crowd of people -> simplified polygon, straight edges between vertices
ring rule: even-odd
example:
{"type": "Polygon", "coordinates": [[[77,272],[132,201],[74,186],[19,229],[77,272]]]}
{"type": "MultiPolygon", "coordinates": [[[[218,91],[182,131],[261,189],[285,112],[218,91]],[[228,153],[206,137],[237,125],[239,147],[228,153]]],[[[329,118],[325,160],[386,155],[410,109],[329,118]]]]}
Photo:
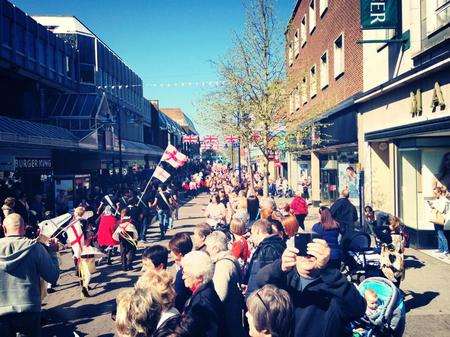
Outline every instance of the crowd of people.
{"type": "MultiPolygon", "coordinates": [[[[345,252],[341,244],[345,237],[363,229],[358,227],[358,212],[350,201],[348,191],[344,189],[340,198],[330,207],[320,207],[317,223],[310,229],[304,223],[310,209],[304,187],[299,188],[290,202],[278,205],[272,197],[262,197],[263,177],[257,173],[240,174],[226,165],[215,163],[207,166],[194,166],[169,184],[152,184],[144,196],[130,188],[117,193],[111,189],[77,206],[70,221],[82,222],[84,246],[96,246],[105,255],[106,263],[111,264],[118,245],[124,272],[133,269],[135,253],[140,241],[145,241],[148,227],[155,221],[159,222],[160,240],[173,227],[180,201],[178,191],[183,190],[186,195],[194,196],[200,192],[207,192],[211,199],[201,215],[207,219],[196,225],[193,233],[179,232],[171,237],[167,246],[152,244],[142,252],[142,274],[133,288],[121,291],[117,298],[117,306],[113,316],[117,334],[121,337],[190,336],[194,337],[245,336],[259,337],[268,336],[401,336],[404,328],[386,329],[385,320],[380,324],[379,335],[355,325],[358,320],[365,318],[375,326],[386,301],[374,289],[368,288],[361,292],[344,272],[345,252]]],[[[0,239],[0,332],[13,337],[17,331],[24,336],[40,336],[42,279],[51,286],[56,284],[60,272],[56,252],[63,243],[73,247],[78,238],[66,240],[59,236],[45,240],[36,228],[30,231],[28,221],[9,200],[5,204],[3,226],[5,237],[0,239]]],[[[397,217],[387,214],[373,215],[367,207],[365,216],[380,246],[389,254],[395,252],[401,255],[407,243],[407,234],[397,217]],[[389,242],[382,238],[388,232],[389,242]]],[[[404,274],[400,264],[384,265],[386,277],[399,286],[404,274]]],[[[74,250],[74,262],[80,276],[83,296],[89,296],[89,281],[85,282],[83,260],[74,250]]]]}

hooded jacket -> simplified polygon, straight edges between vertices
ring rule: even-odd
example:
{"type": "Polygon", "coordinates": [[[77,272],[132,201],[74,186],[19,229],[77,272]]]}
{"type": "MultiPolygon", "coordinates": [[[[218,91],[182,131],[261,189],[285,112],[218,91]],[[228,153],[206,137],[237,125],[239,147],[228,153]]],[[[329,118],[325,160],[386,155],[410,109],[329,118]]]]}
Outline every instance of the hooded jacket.
{"type": "Polygon", "coordinates": [[[56,283],[59,276],[59,264],[55,253],[49,253],[45,246],[35,240],[17,236],[10,236],[0,239],[0,316],[11,313],[26,312],[41,312],[40,283],[40,277],[49,283],[56,283]]]}
{"type": "Polygon", "coordinates": [[[277,235],[274,235],[267,237],[258,245],[253,254],[249,263],[246,277],[244,281],[247,285],[247,289],[246,296],[247,298],[251,293],[251,292],[257,289],[255,282],[255,277],[259,270],[265,266],[275,261],[281,257],[283,253],[286,248],[285,242],[277,235]]]}
{"type": "Polygon", "coordinates": [[[336,269],[327,269],[321,270],[319,277],[313,280],[308,280],[301,277],[295,268],[286,273],[281,270],[281,259],[261,269],[256,278],[257,287],[261,287],[268,283],[272,284],[287,291],[290,295],[293,302],[294,316],[294,337],[339,337],[352,336],[346,331],[350,322],[364,316],[366,307],[365,299],[360,294],[354,285],[350,282],[336,269]]]}

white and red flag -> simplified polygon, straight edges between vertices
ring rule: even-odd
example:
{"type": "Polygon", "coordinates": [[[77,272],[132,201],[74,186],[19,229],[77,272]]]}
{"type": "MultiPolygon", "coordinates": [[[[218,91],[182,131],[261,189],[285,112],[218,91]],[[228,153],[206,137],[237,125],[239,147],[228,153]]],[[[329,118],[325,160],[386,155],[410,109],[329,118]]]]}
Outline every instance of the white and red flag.
{"type": "Polygon", "coordinates": [[[196,135],[184,135],[183,138],[183,143],[187,143],[191,144],[198,143],[198,136],[196,135]]]}
{"type": "Polygon", "coordinates": [[[225,141],[228,143],[233,144],[238,142],[239,141],[239,137],[234,135],[229,135],[225,137],[225,141]]]}
{"type": "Polygon", "coordinates": [[[218,136],[208,135],[203,137],[203,142],[206,143],[218,143],[218,136]]]}
{"type": "Polygon", "coordinates": [[[187,156],[177,150],[174,146],[169,144],[164,152],[161,160],[166,162],[170,164],[173,168],[178,168],[182,166],[187,162],[188,158],[187,156]]]}
{"type": "Polygon", "coordinates": [[[171,176],[168,172],[161,167],[159,166],[157,166],[153,174],[154,177],[159,180],[163,183],[171,176]]]}
{"type": "Polygon", "coordinates": [[[82,250],[85,245],[85,240],[81,225],[81,222],[77,219],[73,219],[69,224],[66,229],[67,237],[67,241],[70,245],[73,251],[73,256],[78,259],[81,257],[82,250]]]}

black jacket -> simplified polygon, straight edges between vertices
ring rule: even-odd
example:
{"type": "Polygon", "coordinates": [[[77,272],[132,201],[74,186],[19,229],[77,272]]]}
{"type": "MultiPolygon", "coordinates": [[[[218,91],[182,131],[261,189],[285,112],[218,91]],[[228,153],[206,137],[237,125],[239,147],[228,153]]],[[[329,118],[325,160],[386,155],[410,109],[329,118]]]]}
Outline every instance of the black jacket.
{"type": "Polygon", "coordinates": [[[166,320],[151,336],[152,337],[166,337],[172,335],[175,331],[180,322],[180,315],[176,315],[166,320]]]}
{"type": "Polygon", "coordinates": [[[358,219],[358,215],[356,207],[352,204],[348,198],[340,198],[334,202],[330,209],[331,214],[334,220],[336,220],[340,225],[341,232],[344,233],[348,227],[353,225],[358,219]]]}
{"type": "Polygon", "coordinates": [[[261,287],[268,283],[273,284],[288,291],[293,302],[294,314],[294,337],[340,337],[351,336],[347,330],[349,322],[359,318],[365,314],[366,306],[365,300],[359,293],[355,286],[351,283],[336,269],[326,269],[322,270],[319,277],[310,283],[303,290],[301,283],[299,274],[295,268],[286,273],[281,270],[281,260],[279,260],[261,269],[256,278],[257,287],[261,287]]]}
{"type": "Polygon", "coordinates": [[[200,287],[192,296],[187,303],[184,314],[190,319],[190,326],[187,330],[194,336],[199,337],[222,337],[225,335],[224,314],[224,307],[214,288],[212,281],[200,287]]]}
{"type": "Polygon", "coordinates": [[[247,289],[246,296],[249,296],[251,292],[258,288],[255,283],[255,277],[259,270],[265,266],[279,259],[282,255],[286,247],[285,242],[278,235],[270,236],[266,238],[259,244],[255,250],[249,263],[246,276],[243,283],[247,284],[247,289]]]}

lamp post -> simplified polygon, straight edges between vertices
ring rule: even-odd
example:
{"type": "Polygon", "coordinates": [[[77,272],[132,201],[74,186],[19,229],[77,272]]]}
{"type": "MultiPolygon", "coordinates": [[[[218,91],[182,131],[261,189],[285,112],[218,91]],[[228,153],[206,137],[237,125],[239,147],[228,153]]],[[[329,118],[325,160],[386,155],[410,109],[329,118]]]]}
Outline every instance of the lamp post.
{"type": "Polygon", "coordinates": [[[120,101],[119,103],[119,108],[117,114],[117,120],[116,120],[118,127],[118,136],[119,156],[119,173],[120,185],[122,185],[123,179],[123,166],[122,147],[122,141],[121,122],[121,112],[120,101]]]}

